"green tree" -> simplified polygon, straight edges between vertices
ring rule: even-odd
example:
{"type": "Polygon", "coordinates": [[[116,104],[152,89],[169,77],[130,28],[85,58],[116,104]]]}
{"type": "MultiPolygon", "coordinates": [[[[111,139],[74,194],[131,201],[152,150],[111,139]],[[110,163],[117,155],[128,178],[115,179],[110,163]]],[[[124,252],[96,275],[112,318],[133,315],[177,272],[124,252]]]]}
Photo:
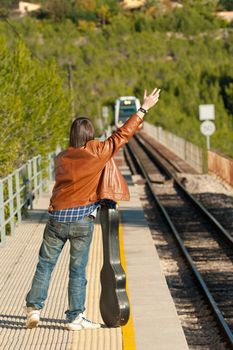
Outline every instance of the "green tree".
{"type": "Polygon", "coordinates": [[[14,0],[1,0],[0,8],[3,7],[9,8],[18,3],[18,1],[14,0]]]}
{"type": "Polygon", "coordinates": [[[56,66],[53,62],[41,64],[38,60],[31,58],[31,54],[22,42],[18,42],[15,46],[13,50],[8,48],[4,39],[0,38],[0,78],[1,82],[0,91],[0,127],[1,131],[0,150],[0,176],[4,176],[15,168],[19,166],[28,159],[38,154],[46,155],[50,151],[54,150],[59,142],[64,144],[64,140],[71,117],[70,112],[70,103],[68,94],[63,91],[61,78],[58,76],[56,66]]]}
{"type": "Polygon", "coordinates": [[[224,10],[231,11],[233,10],[233,2],[230,0],[220,0],[219,3],[219,5],[220,9],[224,10]]]}
{"type": "Polygon", "coordinates": [[[48,12],[50,16],[54,19],[58,21],[62,20],[70,16],[72,11],[72,2],[65,0],[51,0],[46,3],[45,8],[48,12]]]}
{"type": "Polygon", "coordinates": [[[96,0],[76,0],[75,5],[75,6],[78,10],[95,11],[96,7],[96,0]]]}
{"type": "MultiPolygon", "coordinates": [[[[172,11],[144,16],[144,11],[138,11],[131,13],[118,12],[115,16],[112,12],[108,25],[99,26],[99,18],[95,17],[95,22],[85,19],[78,18],[78,25],[68,20],[59,22],[47,21],[37,21],[28,17],[21,20],[11,22],[21,34],[35,54],[46,61],[53,56],[60,68],[60,73],[63,79],[63,86],[67,86],[67,67],[71,68],[72,84],[73,108],[78,115],[87,115],[96,123],[97,119],[101,114],[101,105],[109,105],[112,117],[115,98],[124,95],[135,95],[141,99],[145,86],[149,90],[156,85],[161,88],[161,96],[160,101],[155,111],[147,115],[148,121],[161,126],[199,145],[204,145],[205,142],[199,131],[198,108],[199,104],[214,103],[216,108],[216,123],[217,129],[212,138],[212,146],[217,149],[233,156],[232,143],[232,90],[233,74],[232,67],[233,37],[231,29],[213,16],[213,11],[208,10],[208,4],[203,8],[204,0],[183,3],[185,8],[172,11]]],[[[12,46],[15,40],[14,36],[5,23],[0,22],[0,31],[7,39],[8,46],[12,46]]],[[[4,69],[10,68],[14,73],[10,79],[16,78],[18,70],[13,67],[9,54],[4,59],[8,59],[4,69]]],[[[14,105],[18,106],[20,101],[21,106],[26,106],[30,96],[25,100],[23,96],[26,91],[18,101],[15,97],[14,104],[9,103],[14,114],[14,105]]],[[[13,139],[7,146],[15,148],[18,141],[13,139]]],[[[0,92],[12,91],[10,86],[5,86],[2,91],[0,83],[0,92]]],[[[94,12],[88,12],[93,16],[97,16],[98,6],[94,12]]],[[[40,81],[39,77],[31,76],[30,80],[40,81]]],[[[26,115],[19,108],[16,115],[26,115]]],[[[55,119],[63,121],[61,112],[55,119]]],[[[10,101],[18,94],[13,90],[10,101]]],[[[35,89],[35,87],[28,85],[26,90],[35,89]]],[[[29,72],[34,72],[33,68],[28,68],[29,72]]],[[[3,94],[0,101],[5,100],[3,94]]],[[[1,79],[4,83],[4,74],[1,79]]]]}

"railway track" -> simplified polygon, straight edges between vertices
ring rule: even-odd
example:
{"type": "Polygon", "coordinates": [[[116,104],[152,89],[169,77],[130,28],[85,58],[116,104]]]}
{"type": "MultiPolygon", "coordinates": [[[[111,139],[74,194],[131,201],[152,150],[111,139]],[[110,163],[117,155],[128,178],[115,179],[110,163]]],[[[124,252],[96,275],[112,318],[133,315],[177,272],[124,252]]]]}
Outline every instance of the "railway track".
{"type": "MultiPolygon", "coordinates": [[[[172,160],[168,161],[140,136],[136,136],[127,146],[127,153],[134,170],[142,174],[149,189],[151,198],[155,203],[174,238],[179,249],[182,253],[184,262],[182,262],[184,271],[189,270],[192,277],[188,276],[189,282],[188,290],[192,279],[197,284],[193,287],[198,289],[195,299],[196,304],[196,297],[203,310],[198,310],[198,314],[204,312],[205,316],[196,316],[203,321],[203,317],[207,318],[206,322],[210,324],[213,344],[209,349],[218,349],[233,348],[233,240],[231,236],[213,216],[192,196],[185,189],[177,174],[182,172],[181,168],[175,164],[172,160]]],[[[203,338],[202,344],[203,348],[207,349],[208,342],[212,344],[210,337],[206,331],[207,327],[199,326],[205,330],[205,335],[198,337],[203,338]]],[[[180,261],[180,256],[176,258],[180,261]]],[[[185,292],[182,289],[181,294],[185,292]]]]}

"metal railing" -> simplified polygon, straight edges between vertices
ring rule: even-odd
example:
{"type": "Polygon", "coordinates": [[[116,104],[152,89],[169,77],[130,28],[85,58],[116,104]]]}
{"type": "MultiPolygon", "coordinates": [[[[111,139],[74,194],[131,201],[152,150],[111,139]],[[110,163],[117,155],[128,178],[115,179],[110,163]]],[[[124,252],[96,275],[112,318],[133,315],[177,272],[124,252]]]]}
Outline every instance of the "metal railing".
{"type": "Polygon", "coordinates": [[[50,153],[48,157],[48,162],[47,169],[42,169],[42,157],[39,155],[34,157],[21,167],[13,172],[13,173],[1,179],[0,180],[0,247],[3,247],[6,243],[6,235],[13,236],[14,234],[15,224],[22,222],[22,215],[28,208],[33,209],[33,200],[40,196],[42,194],[43,186],[47,180],[52,181],[54,178],[54,158],[57,153],[50,153]],[[43,172],[47,172],[46,177],[44,176],[43,172]]]}

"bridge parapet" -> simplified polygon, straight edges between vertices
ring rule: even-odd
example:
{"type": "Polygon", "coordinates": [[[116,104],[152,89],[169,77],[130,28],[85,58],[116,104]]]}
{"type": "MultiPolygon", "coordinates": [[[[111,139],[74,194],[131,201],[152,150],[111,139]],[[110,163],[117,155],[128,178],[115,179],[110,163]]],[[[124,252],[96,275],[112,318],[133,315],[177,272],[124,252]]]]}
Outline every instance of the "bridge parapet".
{"type": "Polygon", "coordinates": [[[233,186],[233,159],[230,158],[221,154],[216,151],[209,150],[208,153],[208,172],[216,174],[218,176],[225,181],[230,185],[233,186]]]}
{"type": "Polygon", "coordinates": [[[200,147],[172,133],[165,130],[161,127],[157,127],[147,122],[144,122],[144,131],[154,138],[159,142],[171,150],[182,159],[186,161],[190,165],[199,173],[203,173],[204,167],[204,160],[203,151],[200,147]]]}

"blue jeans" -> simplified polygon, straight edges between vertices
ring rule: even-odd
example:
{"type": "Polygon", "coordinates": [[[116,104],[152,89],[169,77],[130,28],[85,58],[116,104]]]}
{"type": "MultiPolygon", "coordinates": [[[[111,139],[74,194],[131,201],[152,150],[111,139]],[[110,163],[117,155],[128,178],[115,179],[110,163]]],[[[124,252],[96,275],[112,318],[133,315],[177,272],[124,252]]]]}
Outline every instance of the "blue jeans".
{"type": "Polygon", "coordinates": [[[76,318],[78,314],[83,312],[85,309],[86,283],[87,285],[86,274],[86,268],[89,250],[94,228],[94,217],[85,217],[85,218],[76,222],[63,223],[57,222],[50,218],[47,223],[44,231],[43,240],[39,252],[39,259],[33,280],[31,289],[26,296],[26,304],[28,307],[33,306],[37,309],[42,309],[48,293],[49,284],[52,272],[59,256],[68,238],[70,241],[70,257],[69,272],[68,299],[69,309],[65,311],[67,320],[71,322],[76,318]]]}

